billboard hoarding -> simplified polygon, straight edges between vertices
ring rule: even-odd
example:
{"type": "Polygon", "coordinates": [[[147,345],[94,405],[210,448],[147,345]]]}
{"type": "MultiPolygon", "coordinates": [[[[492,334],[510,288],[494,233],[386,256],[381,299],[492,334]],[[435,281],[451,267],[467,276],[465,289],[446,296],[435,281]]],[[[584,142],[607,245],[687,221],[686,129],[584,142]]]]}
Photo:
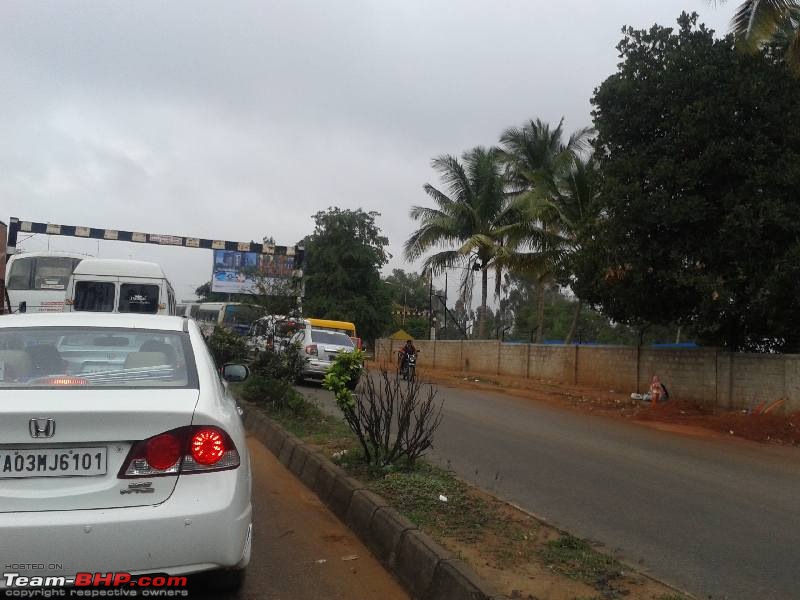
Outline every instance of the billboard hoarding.
{"type": "Polygon", "coordinates": [[[296,268],[295,256],[267,254],[263,254],[256,252],[247,252],[223,250],[214,250],[213,256],[212,291],[216,292],[236,294],[259,294],[266,291],[278,294],[286,287],[286,282],[294,276],[296,268]]]}

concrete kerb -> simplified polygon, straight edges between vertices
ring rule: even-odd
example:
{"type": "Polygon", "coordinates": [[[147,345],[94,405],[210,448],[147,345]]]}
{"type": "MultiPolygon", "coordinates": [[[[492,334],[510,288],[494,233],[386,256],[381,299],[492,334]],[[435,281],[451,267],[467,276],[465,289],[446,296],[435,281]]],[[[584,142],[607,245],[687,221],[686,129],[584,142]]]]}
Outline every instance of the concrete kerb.
{"type": "Polygon", "coordinates": [[[435,571],[440,562],[453,557],[425,534],[417,529],[405,531],[400,539],[392,566],[395,573],[414,598],[428,598],[427,593],[433,582],[435,571]]]}
{"type": "Polygon", "coordinates": [[[388,502],[380,496],[366,489],[354,491],[347,512],[345,521],[349,528],[352,530],[363,540],[367,539],[370,534],[370,525],[374,515],[379,509],[389,507],[388,502]]]}
{"type": "Polygon", "coordinates": [[[255,422],[256,416],[256,412],[249,407],[242,406],[244,412],[243,417],[243,422],[247,430],[252,430],[255,422]]]}
{"type": "Polygon", "coordinates": [[[278,456],[279,460],[285,467],[289,468],[289,466],[293,452],[300,442],[299,439],[288,433],[278,456]]]}
{"type": "Polygon", "coordinates": [[[326,460],[322,462],[319,469],[312,489],[323,503],[327,503],[329,497],[335,481],[339,475],[346,476],[346,474],[342,469],[326,460]]]}
{"type": "Polygon", "coordinates": [[[430,587],[427,592],[425,597],[431,600],[488,600],[490,597],[474,583],[478,579],[472,570],[463,561],[456,559],[445,559],[440,561],[436,567],[430,587]]]}
{"type": "Polygon", "coordinates": [[[301,474],[300,473],[300,478],[303,484],[310,489],[314,489],[315,484],[318,472],[325,459],[323,455],[318,451],[308,453],[308,455],[301,474]]]}
{"type": "Polygon", "coordinates": [[[334,481],[325,503],[342,521],[346,521],[348,510],[354,493],[359,490],[364,490],[366,486],[361,482],[344,474],[337,476],[334,481]]]}
{"type": "Polygon", "coordinates": [[[288,465],[289,470],[297,477],[301,476],[306,461],[311,451],[304,444],[300,443],[295,447],[288,465]]]}
{"type": "Polygon", "coordinates": [[[386,500],[366,489],[363,483],[348,476],[345,471],[327,459],[321,452],[313,450],[253,406],[243,406],[248,429],[292,472],[310,489],[346,524],[350,527],[382,563],[386,565],[414,597],[427,600],[507,600],[504,596],[497,595],[465,564],[458,560],[422,532],[410,521],[390,506],[386,500]]]}
{"type": "Polygon", "coordinates": [[[406,531],[417,529],[413,523],[393,508],[387,507],[378,509],[373,515],[370,521],[368,534],[363,538],[366,544],[381,562],[389,566],[393,565],[396,551],[402,536],[406,531]]]}
{"type": "Polygon", "coordinates": [[[273,425],[275,432],[271,439],[268,438],[267,443],[268,449],[277,457],[279,457],[283,446],[289,434],[281,427],[277,425],[273,425]]]}

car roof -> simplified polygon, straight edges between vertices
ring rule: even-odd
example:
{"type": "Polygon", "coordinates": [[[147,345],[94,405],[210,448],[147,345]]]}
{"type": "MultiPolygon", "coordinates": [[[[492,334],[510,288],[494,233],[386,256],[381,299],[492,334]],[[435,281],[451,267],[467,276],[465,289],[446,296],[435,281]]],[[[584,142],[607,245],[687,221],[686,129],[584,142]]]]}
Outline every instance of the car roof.
{"type": "Polygon", "coordinates": [[[81,312],[69,312],[67,313],[40,313],[18,314],[0,316],[0,328],[19,327],[112,327],[126,329],[149,329],[173,331],[183,331],[185,319],[178,316],[81,312]]]}
{"type": "Polygon", "coordinates": [[[74,270],[74,275],[88,275],[145,277],[150,278],[165,278],[164,270],[157,263],[133,260],[111,259],[83,259],[74,270]]]}
{"type": "Polygon", "coordinates": [[[26,258],[39,258],[44,257],[67,258],[86,259],[91,258],[91,256],[77,252],[61,251],[27,251],[23,252],[19,252],[8,255],[8,261],[16,260],[26,258]]]}

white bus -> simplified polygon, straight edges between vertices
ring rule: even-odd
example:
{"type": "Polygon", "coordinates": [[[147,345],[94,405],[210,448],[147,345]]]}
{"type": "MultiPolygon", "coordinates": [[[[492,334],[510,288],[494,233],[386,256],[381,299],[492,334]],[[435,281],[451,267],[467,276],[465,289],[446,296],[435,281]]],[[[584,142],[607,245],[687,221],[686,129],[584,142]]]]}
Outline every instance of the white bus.
{"type": "Polygon", "coordinates": [[[199,304],[196,319],[204,335],[210,335],[216,327],[221,325],[233,330],[243,336],[247,334],[253,323],[263,314],[263,310],[256,306],[233,302],[208,302],[199,304]]]}
{"type": "Polygon", "coordinates": [[[162,268],[156,263],[131,260],[101,259],[85,259],[76,267],[69,280],[65,311],[79,311],[176,315],[177,307],[174,291],[162,268]]]}
{"type": "Polygon", "coordinates": [[[183,316],[189,318],[196,319],[198,318],[200,303],[192,301],[185,300],[177,303],[177,316],[183,316]]]}
{"type": "Polygon", "coordinates": [[[70,276],[75,268],[87,255],[69,252],[43,251],[41,252],[25,252],[9,255],[6,270],[6,283],[12,312],[63,312],[67,287],[70,276]]]}

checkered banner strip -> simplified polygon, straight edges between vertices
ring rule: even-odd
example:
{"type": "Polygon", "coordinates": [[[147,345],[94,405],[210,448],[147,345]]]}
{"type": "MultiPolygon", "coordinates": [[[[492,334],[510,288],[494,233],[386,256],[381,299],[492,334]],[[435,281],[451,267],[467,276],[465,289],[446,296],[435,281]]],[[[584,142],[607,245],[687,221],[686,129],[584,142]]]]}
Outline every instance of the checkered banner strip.
{"type": "Polygon", "coordinates": [[[302,264],[304,251],[303,246],[280,246],[250,242],[241,242],[139,232],[27,221],[22,221],[15,217],[11,217],[8,229],[8,246],[14,248],[17,244],[17,237],[20,232],[27,233],[55,235],[152,244],[244,252],[254,252],[262,254],[296,256],[296,264],[302,264]]]}

